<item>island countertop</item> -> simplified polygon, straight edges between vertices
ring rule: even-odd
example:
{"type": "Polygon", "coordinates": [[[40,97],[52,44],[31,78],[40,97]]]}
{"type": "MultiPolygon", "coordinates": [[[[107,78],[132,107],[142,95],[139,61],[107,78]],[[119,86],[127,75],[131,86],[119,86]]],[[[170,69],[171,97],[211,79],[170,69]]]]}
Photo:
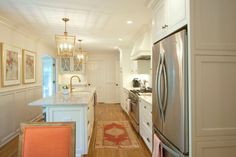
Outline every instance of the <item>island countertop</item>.
{"type": "Polygon", "coordinates": [[[29,103],[30,106],[42,106],[40,107],[52,106],[59,105],[57,106],[66,105],[88,105],[88,104],[93,97],[94,99],[95,88],[88,87],[86,88],[81,88],[73,92],[68,94],[69,95],[64,95],[61,93],[57,93],[56,95],[40,99],[36,101],[29,103]]]}

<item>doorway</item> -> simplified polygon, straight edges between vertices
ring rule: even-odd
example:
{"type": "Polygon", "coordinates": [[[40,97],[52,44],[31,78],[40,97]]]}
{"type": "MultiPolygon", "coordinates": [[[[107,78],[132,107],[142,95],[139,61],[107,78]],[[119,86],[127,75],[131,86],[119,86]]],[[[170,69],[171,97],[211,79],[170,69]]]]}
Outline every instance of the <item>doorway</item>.
{"type": "Polygon", "coordinates": [[[44,58],[43,56],[42,63],[43,63],[42,66],[42,72],[43,88],[43,98],[54,95],[56,92],[56,62],[55,58],[49,56],[45,56],[44,58]]]}
{"type": "Polygon", "coordinates": [[[88,62],[86,64],[86,70],[87,80],[89,85],[96,88],[97,96],[97,101],[101,103],[113,104],[117,104],[120,103],[120,81],[119,77],[120,77],[119,55],[115,53],[107,53],[105,52],[101,54],[90,54],[88,62]]]}

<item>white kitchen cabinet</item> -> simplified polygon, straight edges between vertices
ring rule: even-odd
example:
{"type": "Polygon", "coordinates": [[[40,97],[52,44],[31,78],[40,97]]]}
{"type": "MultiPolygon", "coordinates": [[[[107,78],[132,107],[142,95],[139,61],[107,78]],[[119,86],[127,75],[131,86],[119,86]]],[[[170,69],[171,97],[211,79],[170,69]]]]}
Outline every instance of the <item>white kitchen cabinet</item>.
{"type": "Polygon", "coordinates": [[[79,157],[84,154],[87,154],[92,134],[94,122],[94,99],[91,99],[88,105],[64,105],[58,106],[60,105],[51,106],[47,106],[46,109],[46,121],[49,122],[65,122],[72,121],[76,122],[76,157],[79,157]]]}
{"type": "Polygon", "coordinates": [[[186,2],[187,4],[187,0],[158,0],[153,7],[153,42],[159,41],[161,39],[177,30],[187,24],[187,12],[186,14],[187,8],[186,10],[187,7],[186,2]]]}
{"type": "Polygon", "coordinates": [[[164,37],[167,32],[166,33],[166,29],[164,29],[164,28],[168,21],[167,22],[168,11],[167,4],[167,0],[160,0],[155,9],[153,13],[154,17],[153,15],[153,36],[154,42],[158,40],[158,39],[155,38],[159,38],[159,39],[164,37]]]}
{"type": "Polygon", "coordinates": [[[76,56],[74,57],[61,57],[60,60],[60,67],[61,73],[84,73],[85,71],[85,63],[81,62],[76,56]]]}
{"type": "Polygon", "coordinates": [[[140,130],[140,134],[144,141],[147,146],[152,153],[152,104],[151,104],[147,102],[141,98],[140,97],[139,104],[139,122],[140,130]]]}
{"type": "Polygon", "coordinates": [[[168,24],[167,22],[168,28],[168,34],[169,34],[177,30],[187,24],[187,12],[186,14],[187,8],[187,0],[168,0],[168,24]]]}

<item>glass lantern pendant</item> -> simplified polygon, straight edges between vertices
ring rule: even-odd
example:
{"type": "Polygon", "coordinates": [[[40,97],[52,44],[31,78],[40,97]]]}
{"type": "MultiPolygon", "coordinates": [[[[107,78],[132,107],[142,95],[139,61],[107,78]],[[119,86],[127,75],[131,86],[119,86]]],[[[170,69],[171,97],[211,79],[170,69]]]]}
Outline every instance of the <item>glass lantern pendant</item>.
{"type": "Polygon", "coordinates": [[[75,43],[76,37],[74,36],[69,36],[67,30],[66,24],[69,20],[69,18],[64,18],[62,19],[65,23],[65,30],[64,35],[56,35],[55,37],[57,50],[58,52],[58,56],[68,57],[72,57],[74,55],[75,47],[75,43]]]}

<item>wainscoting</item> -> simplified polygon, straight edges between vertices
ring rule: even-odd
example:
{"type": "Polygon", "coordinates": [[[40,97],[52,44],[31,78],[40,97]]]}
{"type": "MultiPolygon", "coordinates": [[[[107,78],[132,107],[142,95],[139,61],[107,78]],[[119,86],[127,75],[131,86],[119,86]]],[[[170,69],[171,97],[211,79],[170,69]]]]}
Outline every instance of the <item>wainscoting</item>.
{"type": "Polygon", "coordinates": [[[12,139],[16,136],[18,135],[20,124],[21,122],[25,122],[34,120],[41,116],[42,110],[40,107],[34,107],[28,106],[28,103],[36,100],[41,98],[42,96],[42,86],[40,85],[31,85],[29,86],[23,87],[19,87],[16,89],[5,90],[5,89],[0,90],[0,147],[1,147],[12,139]]]}

